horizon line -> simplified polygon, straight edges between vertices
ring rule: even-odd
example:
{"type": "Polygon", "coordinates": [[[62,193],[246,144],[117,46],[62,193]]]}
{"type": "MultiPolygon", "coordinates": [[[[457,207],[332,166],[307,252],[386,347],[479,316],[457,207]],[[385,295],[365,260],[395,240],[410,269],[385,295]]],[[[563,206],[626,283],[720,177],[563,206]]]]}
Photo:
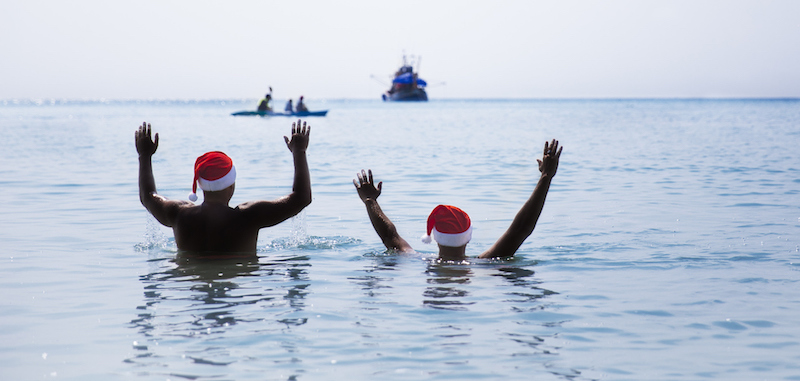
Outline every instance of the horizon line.
{"type": "MultiPolygon", "coordinates": [[[[690,97],[530,97],[508,98],[439,98],[429,99],[428,102],[449,101],[671,101],[687,101],[692,100],[697,101],[702,100],[715,101],[724,100],[733,101],[737,100],[772,101],[793,101],[800,100],[800,96],[729,97],[718,96],[710,97],[703,97],[694,96],[690,97]]],[[[64,98],[49,97],[45,98],[12,98],[0,99],[0,103],[4,105],[15,104],[35,104],[39,105],[46,104],[69,103],[150,103],[159,102],[190,103],[213,102],[246,102],[257,101],[259,97],[233,98],[103,98],[64,98]]],[[[379,98],[319,98],[315,102],[366,101],[384,102],[379,98]]],[[[388,103],[426,103],[424,102],[385,102],[388,103]]],[[[283,98],[274,98],[278,100],[283,98]]]]}

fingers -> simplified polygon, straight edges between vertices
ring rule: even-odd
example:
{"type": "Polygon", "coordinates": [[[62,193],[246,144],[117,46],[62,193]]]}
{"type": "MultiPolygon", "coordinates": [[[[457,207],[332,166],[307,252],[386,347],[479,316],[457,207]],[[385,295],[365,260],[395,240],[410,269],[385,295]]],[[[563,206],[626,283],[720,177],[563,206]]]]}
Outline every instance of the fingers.
{"type": "Polygon", "coordinates": [[[299,119],[298,118],[297,122],[293,122],[292,125],[292,129],[291,131],[292,135],[297,134],[306,135],[310,134],[310,132],[311,126],[306,124],[308,123],[299,119]]]}
{"type": "Polygon", "coordinates": [[[563,149],[563,147],[559,147],[559,143],[558,140],[553,139],[550,147],[550,151],[549,154],[557,159],[560,157],[561,152],[563,149]]]}
{"type": "MultiPolygon", "coordinates": [[[[135,132],[135,136],[137,140],[141,138],[142,137],[147,137],[147,139],[152,141],[152,134],[151,125],[145,122],[142,122],[144,123],[140,126],[138,128],[135,132]]],[[[158,134],[157,133],[156,136],[156,140],[158,136],[158,134]]]]}
{"type": "MultiPolygon", "coordinates": [[[[373,177],[371,170],[366,171],[362,169],[360,173],[357,173],[358,183],[354,178],[353,182],[357,189],[359,189],[366,184],[374,186],[374,182],[373,177]]],[[[378,184],[378,191],[380,189],[382,182],[378,184]]]]}
{"type": "Polygon", "coordinates": [[[548,143],[549,142],[545,142],[544,147],[543,156],[549,156],[547,155],[553,156],[560,155],[560,150],[558,146],[559,142],[556,139],[552,139],[552,142],[548,143]]]}
{"type": "Polygon", "coordinates": [[[541,160],[537,159],[538,166],[543,175],[546,174],[550,176],[554,176],[558,167],[561,154],[563,150],[563,146],[559,147],[559,141],[553,138],[551,142],[545,142],[544,150],[544,154],[541,160]]]}
{"type": "Polygon", "coordinates": [[[135,131],[135,144],[137,151],[140,155],[143,154],[149,154],[151,155],[156,152],[159,142],[159,134],[157,133],[155,134],[155,138],[153,141],[152,130],[151,125],[144,121],[135,131]]]}
{"type": "Polygon", "coordinates": [[[381,193],[382,187],[382,182],[383,181],[379,182],[377,187],[378,193],[381,193]]]}

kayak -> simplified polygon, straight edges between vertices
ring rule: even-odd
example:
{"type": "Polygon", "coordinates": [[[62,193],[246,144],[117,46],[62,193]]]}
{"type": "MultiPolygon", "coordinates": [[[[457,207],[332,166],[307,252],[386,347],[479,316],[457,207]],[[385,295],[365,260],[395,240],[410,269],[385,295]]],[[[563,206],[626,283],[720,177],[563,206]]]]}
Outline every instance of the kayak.
{"type": "Polygon", "coordinates": [[[241,111],[232,113],[231,115],[236,116],[284,116],[299,117],[322,116],[326,116],[328,110],[318,111],[296,112],[285,113],[269,111],[241,111]]]}

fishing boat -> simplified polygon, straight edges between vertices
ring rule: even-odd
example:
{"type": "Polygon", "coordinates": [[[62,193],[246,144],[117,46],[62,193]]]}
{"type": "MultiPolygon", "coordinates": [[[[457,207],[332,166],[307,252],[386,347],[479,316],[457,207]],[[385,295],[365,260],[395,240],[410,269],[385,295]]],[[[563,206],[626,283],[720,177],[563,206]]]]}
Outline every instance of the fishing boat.
{"type": "Polygon", "coordinates": [[[323,110],[319,111],[314,111],[292,112],[284,112],[262,111],[241,111],[232,113],[231,115],[236,116],[281,116],[304,117],[323,117],[327,115],[328,110],[323,110]]]}
{"type": "MultiPolygon", "coordinates": [[[[384,101],[427,101],[428,99],[425,89],[427,83],[422,79],[418,77],[418,73],[414,71],[413,65],[408,64],[405,55],[403,57],[403,64],[395,74],[390,89],[381,96],[384,101]]],[[[419,59],[417,62],[417,72],[419,68],[419,59]]]]}

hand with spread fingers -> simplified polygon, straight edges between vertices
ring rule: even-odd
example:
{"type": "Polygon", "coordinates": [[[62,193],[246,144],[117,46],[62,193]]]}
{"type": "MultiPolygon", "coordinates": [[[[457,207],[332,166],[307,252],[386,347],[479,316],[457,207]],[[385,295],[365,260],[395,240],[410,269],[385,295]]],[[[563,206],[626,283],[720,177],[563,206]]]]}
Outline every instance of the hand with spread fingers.
{"type": "Polygon", "coordinates": [[[556,175],[560,157],[563,147],[559,147],[559,144],[557,140],[553,139],[551,143],[545,142],[543,156],[542,160],[537,160],[540,172],[546,176],[552,177],[556,175]]]}
{"type": "Polygon", "coordinates": [[[353,182],[362,201],[366,202],[368,200],[376,200],[381,193],[382,186],[382,182],[378,183],[377,188],[374,184],[373,174],[370,169],[366,173],[362,168],[361,173],[357,174],[358,182],[354,179],[353,182]]]}
{"type": "Polygon", "coordinates": [[[297,152],[305,152],[308,147],[311,127],[310,125],[307,126],[306,122],[301,122],[299,118],[296,123],[292,123],[291,137],[284,136],[285,141],[290,151],[294,153],[297,152]]]}
{"type": "Polygon", "coordinates": [[[135,132],[135,143],[136,149],[140,156],[152,156],[156,151],[158,147],[159,137],[158,133],[155,134],[155,141],[152,140],[152,136],[151,125],[145,122],[135,132]]]}

